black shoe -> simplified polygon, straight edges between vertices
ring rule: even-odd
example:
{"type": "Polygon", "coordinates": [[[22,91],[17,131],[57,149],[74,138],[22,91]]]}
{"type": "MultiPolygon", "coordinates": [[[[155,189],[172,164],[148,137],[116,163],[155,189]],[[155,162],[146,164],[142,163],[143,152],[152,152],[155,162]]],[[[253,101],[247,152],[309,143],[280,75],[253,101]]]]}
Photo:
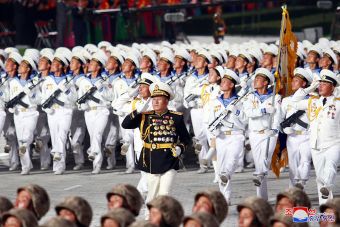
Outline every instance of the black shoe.
{"type": "Polygon", "coordinates": [[[320,191],[322,195],[323,200],[324,199],[328,199],[329,193],[329,192],[328,188],[324,187],[322,187],[321,186],[320,191]]]}

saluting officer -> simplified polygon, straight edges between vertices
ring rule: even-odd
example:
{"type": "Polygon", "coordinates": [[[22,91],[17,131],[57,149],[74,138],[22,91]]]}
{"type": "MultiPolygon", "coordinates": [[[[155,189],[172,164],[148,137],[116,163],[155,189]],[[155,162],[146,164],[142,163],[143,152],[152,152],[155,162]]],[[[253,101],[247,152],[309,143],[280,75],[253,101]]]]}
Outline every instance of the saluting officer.
{"type": "Polygon", "coordinates": [[[165,195],[169,194],[175,176],[179,167],[179,159],[178,157],[185,148],[190,142],[190,136],[185,127],[182,113],[168,110],[168,103],[174,96],[170,86],[161,82],[151,84],[150,89],[152,99],[153,111],[143,112],[134,111],[127,116],[122,123],[122,127],[125,128],[131,129],[139,127],[142,140],[143,138],[143,147],[138,162],[138,168],[143,171],[147,172],[148,192],[146,202],[148,202],[159,195],[165,195]]]}

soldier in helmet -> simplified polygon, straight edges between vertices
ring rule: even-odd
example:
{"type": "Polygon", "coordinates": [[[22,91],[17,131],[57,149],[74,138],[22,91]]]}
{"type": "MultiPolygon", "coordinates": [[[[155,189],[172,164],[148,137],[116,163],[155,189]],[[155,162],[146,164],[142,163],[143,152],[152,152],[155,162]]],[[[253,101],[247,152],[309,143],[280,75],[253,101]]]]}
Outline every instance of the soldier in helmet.
{"type": "Polygon", "coordinates": [[[257,226],[268,226],[269,224],[269,219],[273,214],[273,210],[269,203],[263,199],[258,197],[252,197],[245,198],[244,202],[237,206],[237,210],[239,214],[239,218],[238,222],[240,227],[257,226]]]}
{"type": "Polygon", "coordinates": [[[76,227],[78,226],[74,223],[61,217],[53,217],[42,225],[39,227],[76,227]]]}
{"type": "MultiPolygon", "coordinates": [[[[332,215],[334,215],[335,219],[335,225],[340,225],[340,198],[338,197],[327,201],[326,203],[320,206],[320,213],[324,213],[332,215]]],[[[328,226],[330,223],[321,221],[320,223],[320,227],[328,226]]]]}
{"type": "Polygon", "coordinates": [[[129,210],[122,208],[117,208],[108,212],[108,213],[101,217],[101,226],[104,227],[113,227],[117,226],[122,227],[126,227],[128,226],[135,221],[134,213],[133,215],[129,210]]]}
{"type": "Polygon", "coordinates": [[[311,208],[311,203],[307,194],[302,190],[298,188],[294,187],[293,188],[289,188],[287,191],[279,193],[277,196],[275,210],[276,213],[284,212],[286,207],[287,208],[291,208],[300,206],[305,207],[311,208]]]}
{"type": "Polygon", "coordinates": [[[118,208],[124,208],[130,211],[136,216],[138,216],[143,203],[143,199],[140,193],[134,186],[127,184],[118,184],[109,192],[106,195],[108,203],[108,209],[111,210],[118,208]]]}
{"type": "Polygon", "coordinates": [[[195,203],[192,209],[193,212],[204,212],[209,213],[215,216],[219,223],[222,223],[227,216],[228,212],[228,204],[225,198],[221,192],[215,190],[210,189],[200,192],[198,192],[195,196],[195,203]]]}
{"type": "Polygon", "coordinates": [[[23,208],[32,211],[35,216],[39,220],[48,212],[50,205],[50,201],[49,196],[44,188],[40,187],[39,185],[31,184],[26,186],[20,187],[17,190],[17,197],[14,206],[17,208],[23,208]]]}
{"type": "Polygon", "coordinates": [[[183,227],[198,227],[196,226],[205,227],[217,227],[219,226],[219,222],[217,220],[213,215],[203,212],[197,212],[199,213],[194,213],[191,215],[190,216],[186,216],[183,221],[183,227]]]}
{"type": "Polygon", "coordinates": [[[159,227],[176,227],[180,226],[181,222],[182,219],[184,215],[184,211],[181,205],[177,200],[172,197],[168,196],[158,196],[148,203],[147,204],[150,213],[149,216],[149,221],[159,227]]]}
{"type": "Polygon", "coordinates": [[[13,208],[13,205],[9,199],[5,197],[1,196],[0,197],[0,218],[2,214],[8,211],[13,208]]]}
{"type": "Polygon", "coordinates": [[[38,221],[35,216],[32,212],[26,209],[13,209],[3,214],[1,223],[3,227],[38,227],[38,221]]]}
{"type": "Polygon", "coordinates": [[[78,227],[89,227],[91,223],[92,217],[93,215],[91,206],[89,204],[84,198],[76,196],[70,196],[65,198],[62,202],[58,204],[55,208],[57,215],[76,224],[77,226],[78,227]]]}

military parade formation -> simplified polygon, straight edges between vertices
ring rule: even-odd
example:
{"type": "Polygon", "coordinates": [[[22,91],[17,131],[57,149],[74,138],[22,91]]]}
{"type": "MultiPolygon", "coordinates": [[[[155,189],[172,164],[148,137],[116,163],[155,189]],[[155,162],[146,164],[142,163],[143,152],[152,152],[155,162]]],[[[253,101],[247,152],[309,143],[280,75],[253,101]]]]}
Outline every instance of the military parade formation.
{"type": "MultiPolygon", "coordinates": [[[[3,151],[9,154],[9,171],[21,169],[21,175],[28,175],[33,168],[32,155],[40,156],[40,169],[44,171],[52,168],[55,175],[63,175],[66,170],[66,160],[73,155],[75,171],[83,169],[86,158],[92,162],[93,174],[99,174],[104,164],[109,171],[117,165],[116,149],[126,158],[126,175],[140,169],[141,177],[136,188],[130,185],[117,185],[107,195],[109,213],[101,217],[101,226],[128,226],[135,221],[144,202],[147,206],[145,217],[150,221],[134,223],[130,226],[219,226],[227,216],[231,198],[233,174],[243,171],[244,165],[255,169],[251,178],[257,197],[248,198],[237,206],[240,226],[274,226],[277,221],[287,226],[293,226],[281,212],[287,205],[311,207],[310,200],[303,190],[309,178],[311,167],[315,169],[320,209],[333,211],[339,225],[339,200],[332,193],[340,159],[340,42],[321,38],[314,44],[306,40],[298,43],[294,74],[289,82],[292,93],[284,97],[275,91],[278,82],[275,74],[279,68],[278,57],[280,51],[278,42],[269,44],[252,40],[239,44],[223,41],[219,44],[209,44],[194,42],[190,44],[171,44],[165,41],[159,44],[134,43],[130,46],[102,41],[97,45],[89,44],[71,49],[60,47],[56,49],[26,49],[21,55],[18,49],[11,47],[0,50],[1,83],[0,88],[0,129],[7,141],[3,151]],[[195,151],[200,167],[196,174],[206,174],[211,166],[215,172],[215,178],[211,180],[218,184],[219,191],[204,191],[196,195],[192,215],[185,217],[181,204],[170,196],[177,172],[183,164],[183,155],[191,149],[195,151]],[[268,205],[267,177],[279,142],[286,143],[288,164],[281,169],[289,168],[289,190],[277,195],[275,211],[268,205]]],[[[38,226],[38,220],[49,210],[48,193],[38,185],[29,185],[18,189],[14,208],[2,216],[2,226],[21,226],[9,224],[19,221],[22,226],[38,226]]],[[[58,217],[52,219],[42,226],[90,226],[92,215],[91,205],[82,197],[68,197],[54,208],[58,217]]],[[[0,203],[1,210],[6,203],[3,199],[0,203]]]]}

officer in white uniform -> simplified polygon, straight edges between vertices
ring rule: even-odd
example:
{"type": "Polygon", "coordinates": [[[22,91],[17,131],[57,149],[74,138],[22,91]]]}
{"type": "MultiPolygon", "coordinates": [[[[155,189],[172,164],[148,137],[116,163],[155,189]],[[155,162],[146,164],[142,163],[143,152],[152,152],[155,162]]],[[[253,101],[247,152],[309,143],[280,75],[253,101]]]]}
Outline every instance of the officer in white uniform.
{"type": "Polygon", "coordinates": [[[124,57],[118,52],[120,50],[112,49],[111,53],[106,65],[106,73],[108,77],[108,82],[109,86],[107,87],[111,90],[112,96],[111,101],[108,106],[110,113],[107,126],[104,132],[103,138],[104,146],[104,152],[107,158],[107,165],[106,169],[111,170],[116,166],[116,156],[115,152],[117,143],[119,140],[119,123],[118,116],[114,114],[112,110],[111,103],[114,99],[114,92],[113,87],[114,89],[115,84],[119,79],[121,75],[121,67],[124,62],[124,57]]]}
{"type": "Polygon", "coordinates": [[[78,99],[77,103],[80,104],[80,108],[85,111],[85,116],[86,126],[90,136],[90,147],[88,150],[89,157],[88,157],[90,161],[93,161],[93,169],[92,173],[96,174],[100,173],[101,167],[103,161],[102,144],[103,133],[105,129],[106,125],[108,121],[109,112],[107,104],[111,97],[110,91],[107,83],[101,75],[102,71],[103,71],[106,64],[108,58],[103,51],[98,51],[93,55],[88,69],[90,74],[79,82],[78,99]],[[84,98],[84,102],[80,102],[82,98],[84,98]],[[90,92],[92,88],[93,92],[90,92]],[[91,94],[87,96],[86,94],[91,94]]]}
{"type": "Polygon", "coordinates": [[[220,89],[224,93],[207,104],[209,111],[209,125],[213,123],[225,111],[229,112],[224,119],[225,124],[220,125],[215,128],[208,128],[209,131],[214,137],[217,155],[217,167],[219,178],[219,184],[220,190],[223,194],[228,202],[230,203],[231,189],[231,185],[230,180],[232,175],[237,167],[239,156],[243,149],[245,137],[244,136],[244,132],[247,121],[247,119],[242,109],[242,104],[238,99],[240,98],[236,95],[235,86],[241,81],[234,71],[227,69],[225,69],[222,75],[222,80],[220,85],[220,89]]]}
{"type": "MultiPolygon", "coordinates": [[[[139,67],[139,58],[132,53],[129,53],[126,58],[122,66],[122,74],[119,80],[117,80],[113,88],[114,92],[114,101],[112,102],[113,112],[118,115],[120,125],[126,115],[120,111],[120,104],[115,103],[115,98],[119,97],[125,93],[127,93],[131,96],[136,95],[138,91],[138,83],[139,75],[137,71],[139,67]]],[[[134,172],[135,166],[134,160],[133,137],[133,130],[129,129],[124,129],[120,127],[120,132],[123,142],[121,149],[121,154],[126,156],[126,165],[127,169],[125,173],[129,174],[134,172]]]]}
{"type": "MultiPolygon", "coordinates": [[[[36,65],[32,58],[26,55],[21,62],[18,71],[20,78],[15,78],[9,82],[10,96],[10,100],[12,100],[16,97],[22,92],[24,92],[24,96],[13,106],[9,107],[9,111],[14,114],[14,121],[19,147],[19,153],[22,170],[21,175],[28,175],[33,167],[31,160],[30,153],[30,145],[33,141],[34,135],[34,130],[35,130],[39,114],[37,110],[37,105],[40,101],[40,94],[39,87],[35,86],[38,84],[38,80],[30,80],[30,77],[33,71],[36,71],[36,65]]],[[[38,79],[37,77],[34,79],[38,79]]]]}
{"type": "MultiPolygon", "coordinates": [[[[84,161],[84,157],[83,144],[85,136],[86,131],[86,127],[84,115],[84,111],[74,108],[72,116],[72,120],[70,130],[70,143],[76,166],[75,164],[73,170],[79,170],[83,168],[84,161]]],[[[83,67],[86,63],[86,60],[81,52],[73,52],[70,64],[70,68],[71,74],[68,76],[77,90],[79,89],[79,82],[84,78],[84,74],[83,67]]]]}
{"type": "Polygon", "coordinates": [[[325,69],[320,71],[320,84],[312,83],[311,86],[305,89],[299,89],[294,95],[294,100],[300,100],[313,90],[314,90],[318,84],[319,96],[313,96],[308,99],[297,102],[296,108],[307,110],[308,117],[310,122],[310,143],[313,162],[315,168],[319,199],[319,204],[324,204],[329,199],[333,198],[332,188],[334,184],[338,166],[340,159],[340,99],[338,95],[336,96],[334,92],[339,83],[337,76],[330,70],[325,69]]]}
{"type": "Polygon", "coordinates": [[[43,109],[47,114],[49,127],[51,136],[52,146],[51,154],[53,157],[53,170],[55,175],[60,175],[64,173],[66,168],[66,146],[67,136],[70,129],[72,118],[73,109],[75,106],[75,101],[77,100],[77,96],[75,88],[72,83],[71,78],[66,78],[65,71],[69,63],[62,53],[55,53],[51,68],[51,75],[46,78],[42,84],[42,105],[43,109]],[[62,92],[59,95],[51,101],[51,105],[45,108],[44,105],[48,99],[53,96],[58,89],[62,92]]]}
{"type": "Polygon", "coordinates": [[[209,149],[207,136],[206,129],[203,122],[203,107],[201,97],[202,86],[207,83],[208,75],[208,65],[211,61],[211,56],[208,52],[204,50],[200,50],[196,58],[195,67],[196,69],[192,75],[187,79],[186,84],[184,88],[184,106],[190,108],[191,117],[193,129],[195,136],[195,143],[196,141],[195,149],[198,154],[199,152],[200,165],[200,169],[197,173],[206,173],[207,169],[203,167],[201,159],[205,156],[209,149]]]}
{"type": "MultiPolygon", "coordinates": [[[[50,149],[48,146],[48,144],[51,138],[48,125],[47,116],[46,112],[41,109],[41,105],[39,103],[38,109],[39,115],[35,132],[35,151],[40,153],[40,166],[41,170],[48,170],[50,166],[51,162],[51,158],[50,149]]],[[[41,79],[43,80],[50,76],[50,70],[53,59],[53,55],[51,51],[45,51],[41,51],[41,55],[38,64],[38,71],[41,79]]],[[[41,92],[42,84],[39,85],[41,92]]]]}
{"type": "Polygon", "coordinates": [[[280,113],[281,99],[280,95],[275,95],[275,91],[274,91],[268,87],[274,84],[274,76],[268,69],[260,68],[255,71],[254,89],[256,90],[245,97],[243,105],[245,114],[249,118],[248,122],[249,136],[250,143],[254,159],[255,169],[254,178],[253,180],[257,189],[257,196],[258,196],[266,200],[268,199],[267,188],[267,178],[269,167],[271,163],[271,159],[274,151],[277,139],[281,115],[280,113]],[[269,139],[269,147],[267,145],[269,139]]]}
{"type": "MultiPolygon", "coordinates": [[[[311,151],[309,143],[310,136],[309,133],[309,122],[306,113],[302,113],[293,123],[285,127],[281,126],[284,133],[287,134],[287,146],[289,165],[289,176],[290,178],[289,187],[295,187],[304,188],[309,177],[311,158],[311,151]]],[[[305,88],[311,84],[313,79],[311,70],[307,69],[299,68],[294,69],[294,76],[292,80],[292,84],[291,86],[294,93],[300,88],[305,88]]],[[[292,100],[292,96],[283,98],[281,107],[283,119],[287,119],[297,112],[297,109],[294,108],[294,103],[292,100]]],[[[308,93],[305,97],[305,100],[309,98],[308,93]]]]}
{"type": "MultiPolygon", "coordinates": [[[[14,124],[13,113],[6,112],[6,116],[5,123],[3,127],[4,135],[6,140],[6,144],[4,149],[6,153],[9,153],[9,161],[10,166],[9,170],[12,171],[17,169],[19,164],[18,148],[18,144],[14,124]]],[[[6,78],[2,87],[4,92],[3,96],[7,102],[9,100],[9,85],[10,81],[17,77],[18,68],[22,60],[22,56],[16,52],[11,52],[9,56],[5,63],[6,78]]]]}

